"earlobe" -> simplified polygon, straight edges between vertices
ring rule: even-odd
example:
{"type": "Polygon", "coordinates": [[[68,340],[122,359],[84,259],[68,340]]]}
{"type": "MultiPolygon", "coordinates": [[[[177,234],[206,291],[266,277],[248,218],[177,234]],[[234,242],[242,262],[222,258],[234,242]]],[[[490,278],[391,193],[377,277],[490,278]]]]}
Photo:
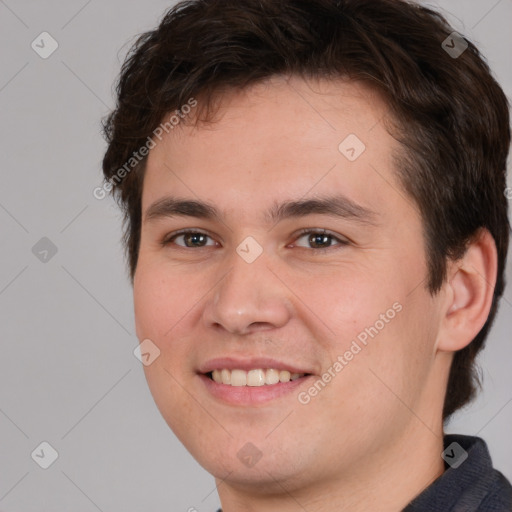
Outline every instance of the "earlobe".
{"type": "Polygon", "coordinates": [[[492,303],[497,274],[497,252],[494,240],[488,230],[482,228],[470,244],[464,256],[449,267],[449,273],[447,281],[444,286],[447,287],[447,301],[438,340],[437,349],[441,351],[455,352],[464,348],[473,340],[486,322],[492,303]]]}

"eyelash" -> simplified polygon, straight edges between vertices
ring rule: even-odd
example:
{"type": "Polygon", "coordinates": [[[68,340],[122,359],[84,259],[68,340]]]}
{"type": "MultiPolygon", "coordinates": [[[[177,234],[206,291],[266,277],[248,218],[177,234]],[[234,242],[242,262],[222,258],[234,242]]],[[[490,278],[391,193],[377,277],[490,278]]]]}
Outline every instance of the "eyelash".
{"type": "MultiPolygon", "coordinates": [[[[349,242],[340,238],[334,234],[324,229],[315,230],[315,229],[306,228],[299,231],[300,232],[296,235],[296,239],[302,238],[305,235],[311,234],[320,235],[328,235],[332,239],[338,241],[340,245],[323,248],[309,248],[311,250],[318,253],[340,248],[349,244],[349,242]]],[[[189,234],[200,234],[212,238],[208,233],[198,230],[182,229],[167,236],[161,241],[161,245],[165,247],[172,243],[178,236],[189,234]]],[[[194,249],[193,247],[189,247],[178,245],[179,248],[184,249],[194,249]]],[[[206,247],[197,247],[201,249],[206,247]]],[[[303,249],[308,249],[308,248],[300,247],[303,249]]]]}

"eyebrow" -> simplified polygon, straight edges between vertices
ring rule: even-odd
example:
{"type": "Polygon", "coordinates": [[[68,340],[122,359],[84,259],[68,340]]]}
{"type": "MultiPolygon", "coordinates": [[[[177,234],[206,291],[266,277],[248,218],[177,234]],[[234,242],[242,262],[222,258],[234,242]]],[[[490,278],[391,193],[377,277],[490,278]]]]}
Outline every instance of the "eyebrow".
{"type": "MultiPolygon", "coordinates": [[[[336,196],[318,197],[310,199],[291,200],[280,203],[275,202],[273,206],[263,214],[263,221],[269,224],[275,224],[285,219],[302,217],[315,214],[320,214],[350,220],[358,223],[377,226],[378,213],[357,203],[343,195],[334,195],[336,196]]],[[[147,208],[144,218],[144,223],[160,218],[185,217],[191,217],[222,222],[222,214],[213,204],[203,201],[167,196],[154,202],[147,208]]]]}

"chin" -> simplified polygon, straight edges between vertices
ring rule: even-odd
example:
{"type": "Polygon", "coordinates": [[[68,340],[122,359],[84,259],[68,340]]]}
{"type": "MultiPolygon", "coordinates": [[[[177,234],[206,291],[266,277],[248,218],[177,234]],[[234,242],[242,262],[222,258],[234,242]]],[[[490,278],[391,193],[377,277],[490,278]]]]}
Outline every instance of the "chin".
{"type": "Polygon", "coordinates": [[[265,489],[276,486],[276,491],[282,488],[275,481],[298,480],[300,474],[308,475],[308,471],[298,467],[298,463],[304,461],[303,447],[299,446],[287,451],[281,439],[276,438],[273,443],[269,441],[252,443],[244,439],[229,438],[222,441],[212,439],[209,445],[203,441],[200,445],[196,443],[192,446],[184,444],[196,461],[209,473],[221,480],[225,480],[238,486],[254,488],[261,486],[265,489]],[[300,460],[298,460],[297,453],[301,453],[300,460]],[[292,451],[295,455],[291,456],[292,451]]]}

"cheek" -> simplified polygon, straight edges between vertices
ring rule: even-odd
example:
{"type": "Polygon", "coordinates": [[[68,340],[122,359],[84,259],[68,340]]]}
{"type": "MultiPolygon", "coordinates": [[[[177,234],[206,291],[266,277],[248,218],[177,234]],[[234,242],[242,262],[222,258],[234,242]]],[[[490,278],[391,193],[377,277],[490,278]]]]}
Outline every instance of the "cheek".
{"type": "Polygon", "coordinates": [[[163,341],[169,331],[183,315],[184,301],[186,301],[184,290],[178,279],[170,279],[154,269],[147,268],[142,265],[137,268],[134,278],[133,292],[134,296],[134,311],[137,336],[139,340],[147,338],[163,341]]]}
{"type": "MultiPolygon", "coordinates": [[[[159,357],[151,364],[144,367],[145,374],[153,394],[156,398],[166,394],[162,390],[174,386],[177,382],[169,375],[168,371],[180,382],[185,378],[191,357],[189,341],[192,327],[191,323],[197,322],[197,314],[194,309],[194,305],[202,295],[201,290],[190,291],[190,279],[186,276],[168,272],[167,276],[161,267],[142,264],[137,270],[134,280],[134,307],[136,331],[137,337],[141,342],[146,339],[150,339],[159,349],[159,357]]],[[[168,400],[180,394],[175,393],[166,399],[168,400]]]]}
{"type": "Polygon", "coordinates": [[[323,335],[317,330],[316,340],[329,355],[324,369],[335,375],[333,389],[337,389],[336,395],[346,397],[348,392],[356,404],[374,403],[376,407],[387,402],[396,400],[386,384],[406,400],[413,397],[418,391],[432,361],[433,333],[432,326],[435,320],[428,295],[419,288],[412,297],[410,287],[398,273],[389,268],[387,272],[366,272],[338,273],[335,278],[314,280],[317,286],[303,286],[297,294],[321,321],[316,324],[322,328],[323,335]]]}
{"type": "Polygon", "coordinates": [[[401,295],[399,286],[394,291],[390,284],[380,285],[378,276],[366,269],[351,269],[336,269],[326,276],[318,275],[302,283],[295,289],[303,304],[304,318],[309,317],[317,326],[314,330],[319,334],[318,341],[322,343],[322,339],[329,340],[323,348],[330,348],[336,351],[336,355],[347,350],[353,340],[360,334],[360,339],[364,342],[366,332],[377,322],[379,332],[386,329],[398,314],[393,306],[401,295]],[[386,324],[381,319],[381,315],[385,315],[386,324]],[[318,327],[325,333],[321,337],[318,327]]]}
{"type": "Polygon", "coordinates": [[[187,310],[179,278],[164,277],[162,271],[158,271],[155,266],[147,265],[143,260],[137,268],[133,285],[136,332],[139,341],[150,339],[160,350],[159,356],[150,364],[143,367],[147,382],[155,403],[166,421],[172,429],[180,432],[181,425],[180,416],[189,414],[190,401],[184,393],[179,383],[183,381],[182,368],[181,363],[185,355],[186,344],[173,341],[182,326],[179,322],[187,310]],[[178,416],[175,411],[181,411],[178,416]]]}

